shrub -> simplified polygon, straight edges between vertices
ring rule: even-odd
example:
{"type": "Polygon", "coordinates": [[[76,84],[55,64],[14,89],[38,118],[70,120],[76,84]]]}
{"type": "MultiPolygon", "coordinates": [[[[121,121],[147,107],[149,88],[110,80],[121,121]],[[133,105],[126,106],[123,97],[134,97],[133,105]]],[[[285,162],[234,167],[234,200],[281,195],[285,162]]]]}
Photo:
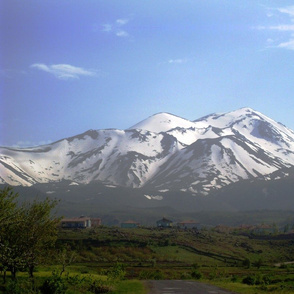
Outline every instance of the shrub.
{"type": "Polygon", "coordinates": [[[245,284],[250,285],[255,285],[256,281],[256,277],[252,275],[248,275],[250,276],[245,276],[247,277],[243,278],[242,282],[245,284]]]}
{"type": "Polygon", "coordinates": [[[21,294],[22,292],[22,291],[21,287],[17,281],[18,280],[10,280],[6,288],[6,293],[13,294],[21,294]]]}
{"type": "Polygon", "coordinates": [[[198,263],[194,263],[193,265],[192,263],[192,268],[195,270],[200,268],[200,265],[198,263]]]}
{"type": "Polygon", "coordinates": [[[263,276],[259,275],[248,275],[250,276],[246,276],[242,281],[244,284],[251,285],[266,285],[270,284],[271,280],[271,278],[267,275],[263,276]]]}
{"type": "Polygon", "coordinates": [[[42,286],[40,287],[41,293],[46,294],[63,294],[66,292],[67,288],[62,278],[55,273],[53,272],[52,276],[50,278],[46,279],[42,286]]]}
{"type": "Polygon", "coordinates": [[[158,269],[154,271],[148,271],[144,270],[140,272],[139,277],[140,279],[147,280],[161,280],[165,278],[165,276],[163,272],[160,270],[158,269]]]}
{"type": "Polygon", "coordinates": [[[183,272],[180,277],[182,280],[189,279],[191,278],[191,275],[189,273],[185,272],[183,272]]]}
{"type": "Polygon", "coordinates": [[[201,279],[202,277],[202,273],[197,270],[193,270],[191,273],[191,277],[195,279],[201,279]]]}
{"type": "Polygon", "coordinates": [[[251,267],[251,263],[250,259],[246,258],[247,259],[243,260],[243,266],[247,268],[250,268],[251,267]]]}
{"type": "Polygon", "coordinates": [[[116,263],[116,264],[112,269],[107,272],[108,278],[114,280],[122,280],[124,279],[126,274],[125,267],[122,263],[116,263]]]}
{"type": "Polygon", "coordinates": [[[153,273],[152,276],[154,280],[160,280],[164,279],[164,274],[161,270],[157,269],[158,270],[151,272],[153,273]]]}
{"type": "Polygon", "coordinates": [[[104,282],[100,280],[95,280],[90,283],[89,292],[96,294],[101,293],[107,293],[113,290],[113,287],[109,285],[106,285],[105,282],[104,282]]]}

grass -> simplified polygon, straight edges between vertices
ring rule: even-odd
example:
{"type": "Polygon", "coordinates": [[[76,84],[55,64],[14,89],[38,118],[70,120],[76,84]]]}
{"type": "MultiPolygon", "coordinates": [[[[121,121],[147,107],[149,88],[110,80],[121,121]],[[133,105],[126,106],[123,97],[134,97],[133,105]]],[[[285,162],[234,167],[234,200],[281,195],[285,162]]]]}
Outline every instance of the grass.
{"type": "Polygon", "coordinates": [[[110,292],[110,294],[119,294],[123,293],[128,294],[146,294],[147,292],[142,282],[141,282],[137,280],[129,280],[127,281],[122,281],[118,283],[117,288],[115,291],[110,292]]]}
{"type": "Polygon", "coordinates": [[[240,282],[220,281],[210,281],[209,283],[219,287],[225,289],[238,293],[243,294],[250,294],[269,293],[267,292],[274,294],[292,294],[294,293],[294,289],[293,284],[285,284],[285,283],[277,285],[266,285],[252,286],[244,284],[240,282]]]}
{"type": "MultiPolygon", "coordinates": [[[[294,265],[289,264],[278,267],[273,266],[275,263],[293,261],[294,257],[293,239],[274,238],[260,239],[251,235],[247,236],[233,232],[219,232],[215,230],[205,230],[201,231],[170,229],[161,230],[153,228],[125,229],[100,227],[91,230],[69,231],[60,231],[57,247],[67,245],[69,252],[68,256],[75,252],[75,259],[66,268],[65,272],[62,276],[66,282],[74,280],[69,277],[77,277],[86,288],[95,280],[108,282],[107,276],[116,264],[121,264],[128,280],[116,280],[111,282],[115,288],[110,293],[146,294],[145,286],[137,279],[196,279],[222,287],[238,293],[294,293],[293,285],[294,279],[294,265]],[[257,285],[248,285],[241,282],[247,275],[260,276],[268,276],[267,280],[257,285]],[[247,268],[243,263],[246,258],[251,261],[247,268]]],[[[51,275],[53,270],[61,271],[61,265],[56,261],[50,265],[39,267],[35,273],[36,281],[40,284],[51,275]]],[[[72,284],[69,288],[67,294],[80,293],[81,286],[72,284]]],[[[27,273],[18,273],[19,279],[27,279],[27,273]]]]}

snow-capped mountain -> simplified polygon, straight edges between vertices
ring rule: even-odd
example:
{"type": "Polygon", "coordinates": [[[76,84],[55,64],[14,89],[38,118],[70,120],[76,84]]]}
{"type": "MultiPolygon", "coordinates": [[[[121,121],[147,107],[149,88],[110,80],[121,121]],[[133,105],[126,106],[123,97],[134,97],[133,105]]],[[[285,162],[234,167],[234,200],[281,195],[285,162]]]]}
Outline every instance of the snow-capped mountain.
{"type": "Polygon", "coordinates": [[[189,191],[193,193],[206,194],[211,191],[243,179],[258,178],[265,178],[274,172],[294,166],[294,132],[281,124],[276,122],[262,114],[249,108],[243,108],[232,112],[220,114],[212,114],[193,121],[187,120],[168,113],[158,113],[125,130],[108,129],[104,130],[91,130],[79,135],[58,141],[49,145],[22,149],[10,148],[0,148],[0,182],[12,185],[19,185],[28,186],[38,183],[58,182],[62,180],[69,180],[76,184],[82,183],[86,184],[95,181],[110,185],[138,188],[143,187],[151,187],[162,191],[173,190],[189,191]]]}

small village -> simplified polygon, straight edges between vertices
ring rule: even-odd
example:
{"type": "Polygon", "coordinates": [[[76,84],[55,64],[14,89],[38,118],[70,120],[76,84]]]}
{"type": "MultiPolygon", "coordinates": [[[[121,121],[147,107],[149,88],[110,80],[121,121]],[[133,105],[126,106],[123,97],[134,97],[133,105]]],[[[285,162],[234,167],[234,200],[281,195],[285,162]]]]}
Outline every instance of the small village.
{"type": "MultiPolygon", "coordinates": [[[[235,232],[247,234],[262,235],[274,235],[280,233],[290,234],[294,234],[294,230],[290,226],[279,228],[274,224],[270,225],[269,224],[251,225],[242,225],[235,227],[222,225],[218,225],[214,227],[203,224],[194,220],[187,220],[176,223],[169,219],[165,217],[157,221],[151,228],[163,228],[161,229],[175,228],[185,230],[191,229],[197,231],[212,229],[220,233],[226,233],[235,232]]],[[[103,225],[101,218],[94,218],[90,217],[80,216],[81,217],[67,218],[61,219],[60,226],[63,229],[84,229],[95,228],[103,225]]],[[[139,222],[132,220],[128,220],[120,223],[120,227],[124,229],[128,229],[144,227],[139,222]]]]}

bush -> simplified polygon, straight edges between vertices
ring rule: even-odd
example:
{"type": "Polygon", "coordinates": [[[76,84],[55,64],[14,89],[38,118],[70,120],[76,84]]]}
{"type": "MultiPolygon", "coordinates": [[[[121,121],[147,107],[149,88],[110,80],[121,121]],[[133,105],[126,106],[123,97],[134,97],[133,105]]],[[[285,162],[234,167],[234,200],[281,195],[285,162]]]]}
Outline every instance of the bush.
{"type": "Polygon", "coordinates": [[[193,270],[191,273],[191,277],[195,279],[201,279],[202,277],[202,273],[197,270],[193,270]]]}
{"type": "Polygon", "coordinates": [[[113,287],[109,285],[107,285],[101,281],[99,280],[95,280],[93,281],[92,281],[88,290],[92,293],[96,294],[101,293],[107,293],[113,290],[113,287]]]}
{"type": "Polygon", "coordinates": [[[147,280],[161,280],[165,278],[164,273],[160,270],[158,269],[154,271],[148,271],[144,270],[140,272],[139,277],[140,279],[147,280]]]}
{"type": "Polygon", "coordinates": [[[62,278],[55,273],[53,273],[51,277],[45,280],[45,281],[41,287],[40,286],[41,293],[46,294],[63,294],[66,292],[67,288],[62,278]]]}
{"type": "Polygon", "coordinates": [[[199,269],[200,267],[201,266],[197,263],[193,263],[195,264],[192,264],[192,268],[195,270],[199,269]]]}
{"type": "Polygon", "coordinates": [[[116,263],[116,264],[112,269],[107,272],[108,278],[114,280],[122,280],[124,279],[126,274],[125,267],[122,263],[116,263]]]}
{"type": "Polygon", "coordinates": [[[189,273],[185,272],[183,272],[180,277],[182,281],[183,280],[190,279],[191,277],[191,275],[189,273]]]}
{"type": "MultiPolygon", "coordinates": [[[[6,291],[3,293],[14,294],[36,294],[40,293],[38,289],[37,290],[31,280],[27,279],[25,280],[20,280],[22,281],[16,280],[10,280],[7,285],[5,289],[6,291]]],[[[0,293],[2,293],[1,291],[0,289],[0,293]]]]}
{"type": "Polygon", "coordinates": [[[248,275],[250,276],[246,276],[242,281],[244,284],[251,285],[268,285],[272,283],[272,280],[270,276],[266,275],[263,276],[259,275],[248,275]]]}
{"type": "Polygon", "coordinates": [[[242,282],[245,284],[250,285],[255,285],[256,281],[256,277],[252,275],[248,276],[245,276],[247,277],[243,278],[242,282]]]}
{"type": "Polygon", "coordinates": [[[247,259],[243,260],[243,266],[247,268],[250,268],[251,267],[251,263],[250,259],[246,258],[247,259]]]}
{"type": "Polygon", "coordinates": [[[21,294],[22,292],[21,286],[18,284],[17,280],[10,280],[6,288],[6,293],[13,294],[21,294]]]}

